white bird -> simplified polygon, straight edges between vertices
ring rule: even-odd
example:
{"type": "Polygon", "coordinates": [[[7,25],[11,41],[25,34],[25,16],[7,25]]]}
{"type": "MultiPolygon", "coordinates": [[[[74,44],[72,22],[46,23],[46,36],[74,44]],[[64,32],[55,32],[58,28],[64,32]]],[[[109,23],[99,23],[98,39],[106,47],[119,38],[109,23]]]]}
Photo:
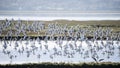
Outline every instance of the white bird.
{"type": "Polygon", "coordinates": [[[4,40],[3,48],[6,49],[7,47],[7,45],[5,41],[4,40]]]}

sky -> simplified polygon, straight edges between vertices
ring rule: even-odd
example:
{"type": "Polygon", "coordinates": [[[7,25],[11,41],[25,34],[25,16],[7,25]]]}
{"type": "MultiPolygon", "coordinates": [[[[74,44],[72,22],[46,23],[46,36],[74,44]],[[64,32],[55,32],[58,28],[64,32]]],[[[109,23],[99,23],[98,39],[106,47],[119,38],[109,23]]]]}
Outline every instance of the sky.
{"type": "Polygon", "coordinates": [[[104,12],[107,11],[111,12],[116,11],[120,11],[120,0],[0,0],[0,11],[100,11],[104,12]]]}

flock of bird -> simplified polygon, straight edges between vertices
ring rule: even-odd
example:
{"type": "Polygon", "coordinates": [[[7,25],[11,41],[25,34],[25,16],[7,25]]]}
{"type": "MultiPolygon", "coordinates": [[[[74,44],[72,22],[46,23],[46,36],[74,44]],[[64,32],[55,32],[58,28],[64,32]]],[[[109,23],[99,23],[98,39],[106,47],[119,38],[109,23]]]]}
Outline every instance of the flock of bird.
{"type": "Polygon", "coordinates": [[[117,56],[120,57],[120,32],[118,33],[113,33],[111,29],[107,27],[103,29],[104,28],[98,27],[90,29],[92,28],[90,27],[85,28],[78,26],[80,25],[72,26],[68,26],[68,24],[63,25],[56,23],[52,23],[46,24],[43,22],[36,22],[28,23],[30,22],[24,23],[20,20],[14,23],[14,20],[7,20],[3,22],[0,22],[0,34],[2,38],[0,40],[1,41],[0,46],[0,53],[1,53],[8,56],[11,61],[9,62],[12,62],[12,60],[18,57],[20,56],[18,55],[26,54],[27,59],[28,58],[32,55],[36,56],[40,62],[41,57],[48,56],[53,62],[54,60],[54,58],[59,56],[60,57],[75,58],[77,53],[78,57],[85,59],[90,58],[91,58],[97,63],[105,60],[106,57],[108,59],[115,55],[115,51],[117,48],[118,54],[117,56]],[[30,38],[29,33],[34,33],[37,35],[37,38],[30,38]],[[41,39],[39,36],[43,35],[41,34],[45,35],[45,38],[41,39]],[[23,38],[21,38],[18,40],[17,41],[18,36],[20,36],[23,35],[23,38]],[[9,37],[11,37],[9,40],[7,40],[5,39],[9,37]],[[51,40],[53,44],[49,44],[51,40]],[[14,35],[15,37],[13,40],[12,38],[14,35]],[[105,58],[100,58],[102,56],[105,58]],[[17,53],[19,54],[16,54],[17,53]]]}

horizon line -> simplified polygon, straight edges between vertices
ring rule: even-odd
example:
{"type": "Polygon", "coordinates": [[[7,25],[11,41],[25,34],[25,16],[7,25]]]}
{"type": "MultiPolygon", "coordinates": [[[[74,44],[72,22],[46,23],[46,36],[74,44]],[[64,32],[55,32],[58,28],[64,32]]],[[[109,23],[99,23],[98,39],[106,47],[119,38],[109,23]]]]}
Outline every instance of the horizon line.
{"type": "Polygon", "coordinates": [[[51,10],[47,11],[48,10],[44,11],[27,11],[29,10],[25,11],[20,11],[22,10],[18,11],[7,11],[3,10],[5,11],[1,10],[0,9],[0,13],[3,12],[1,13],[9,12],[13,13],[11,12],[20,13],[29,13],[27,12],[32,13],[37,13],[35,12],[40,13],[40,12],[43,13],[64,13],[62,12],[67,13],[120,13],[120,11],[62,11],[64,10],[60,11],[56,10],[56,11],[51,10]]]}

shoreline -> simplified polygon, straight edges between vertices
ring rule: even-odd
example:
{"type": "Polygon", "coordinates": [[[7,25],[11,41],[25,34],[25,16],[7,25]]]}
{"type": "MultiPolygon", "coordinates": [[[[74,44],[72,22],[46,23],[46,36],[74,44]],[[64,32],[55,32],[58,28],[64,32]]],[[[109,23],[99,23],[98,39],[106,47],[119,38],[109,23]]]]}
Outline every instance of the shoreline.
{"type": "Polygon", "coordinates": [[[34,17],[36,16],[1,16],[0,14],[0,20],[6,20],[4,19],[13,20],[11,19],[18,20],[26,20],[33,21],[31,20],[35,21],[40,20],[45,21],[49,21],[60,20],[64,20],[73,21],[71,20],[80,21],[102,21],[111,20],[115,21],[113,20],[117,21],[115,20],[120,20],[120,17],[94,17],[90,16],[86,17],[88,16],[84,17],[76,17],[72,16],[74,17],[68,17],[70,16],[66,17],[67,16],[64,17],[60,16],[62,17],[58,16],[54,17],[56,16],[41,16],[43,17],[39,16],[34,17]]]}

